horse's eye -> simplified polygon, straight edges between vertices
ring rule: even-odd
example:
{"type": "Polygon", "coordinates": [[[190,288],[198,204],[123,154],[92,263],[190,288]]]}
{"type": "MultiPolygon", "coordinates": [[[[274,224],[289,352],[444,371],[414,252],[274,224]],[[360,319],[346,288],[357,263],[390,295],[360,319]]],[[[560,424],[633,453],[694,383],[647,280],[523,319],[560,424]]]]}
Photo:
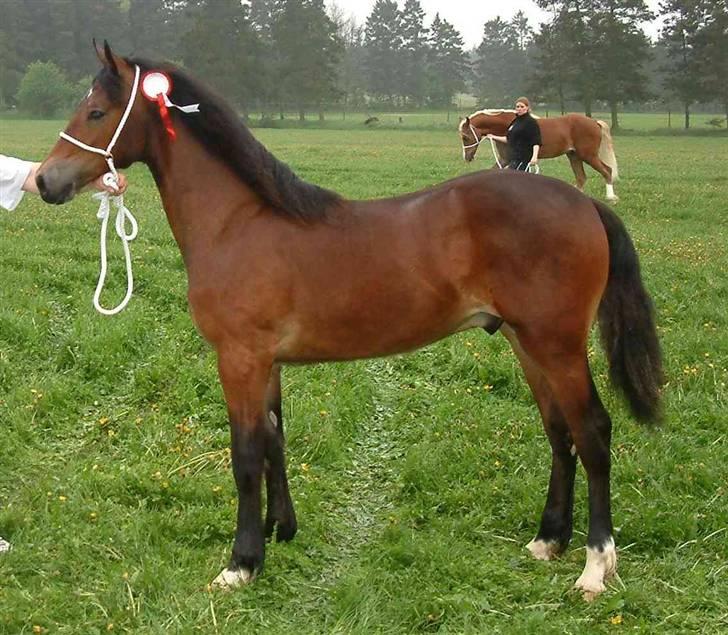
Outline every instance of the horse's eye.
{"type": "Polygon", "coordinates": [[[102,111],[98,110],[92,110],[88,115],[88,119],[91,120],[98,120],[104,117],[105,115],[106,114],[102,111]]]}

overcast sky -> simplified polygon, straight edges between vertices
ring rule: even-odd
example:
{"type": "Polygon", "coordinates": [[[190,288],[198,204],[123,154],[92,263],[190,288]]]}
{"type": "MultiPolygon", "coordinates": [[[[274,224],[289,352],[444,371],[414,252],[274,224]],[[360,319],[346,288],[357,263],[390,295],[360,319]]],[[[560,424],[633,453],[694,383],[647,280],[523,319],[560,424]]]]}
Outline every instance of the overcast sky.
{"type": "MultiPolygon", "coordinates": [[[[425,25],[428,27],[436,13],[453,25],[461,35],[468,49],[479,45],[482,39],[482,30],[484,22],[499,16],[504,20],[509,20],[517,11],[522,10],[527,16],[532,27],[537,30],[539,24],[549,20],[549,14],[541,9],[531,0],[508,0],[504,2],[497,2],[489,0],[419,0],[426,14],[425,25]]],[[[327,5],[335,4],[342,9],[345,15],[354,17],[357,23],[363,26],[374,4],[374,0],[326,0],[327,5]]],[[[655,39],[659,27],[657,23],[644,25],[648,35],[655,39]]],[[[647,4],[655,13],[660,0],[647,0],[647,4]]],[[[398,0],[398,6],[402,9],[406,0],[398,0]]]]}

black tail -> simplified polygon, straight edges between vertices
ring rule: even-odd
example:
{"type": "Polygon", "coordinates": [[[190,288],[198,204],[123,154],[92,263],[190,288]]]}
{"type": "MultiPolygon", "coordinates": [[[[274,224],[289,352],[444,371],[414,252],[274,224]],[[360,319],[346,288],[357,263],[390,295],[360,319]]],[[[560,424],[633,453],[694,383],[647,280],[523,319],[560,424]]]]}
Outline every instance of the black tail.
{"type": "Polygon", "coordinates": [[[641,421],[658,421],[661,417],[661,401],[660,388],[663,382],[661,350],[656,331],[652,301],[642,283],[638,256],[628,233],[619,217],[603,203],[595,200],[595,205],[605,228],[609,245],[610,265],[607,286],[599,307],[598,314],[602,342],[608,358],[611,381],[623,391],[634,415],[641,421]]]}

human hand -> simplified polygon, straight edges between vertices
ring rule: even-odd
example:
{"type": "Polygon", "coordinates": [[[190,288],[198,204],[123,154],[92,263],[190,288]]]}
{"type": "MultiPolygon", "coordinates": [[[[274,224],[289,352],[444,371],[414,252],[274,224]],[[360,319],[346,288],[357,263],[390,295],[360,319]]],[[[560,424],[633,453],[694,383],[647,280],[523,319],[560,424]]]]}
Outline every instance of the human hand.
{"type": "Polygon", "coordinates": [[[126,176],[122,173],[118,173],[118,178],[117,187],[112,184],[107,185],[104,181],[104,175],[102,175],[95,180],[94,180],[92,184],[95,189],[99,191],[108,192],[109,194],[118,196],[123,194],[126,191],[128,183],[126,176]]]}

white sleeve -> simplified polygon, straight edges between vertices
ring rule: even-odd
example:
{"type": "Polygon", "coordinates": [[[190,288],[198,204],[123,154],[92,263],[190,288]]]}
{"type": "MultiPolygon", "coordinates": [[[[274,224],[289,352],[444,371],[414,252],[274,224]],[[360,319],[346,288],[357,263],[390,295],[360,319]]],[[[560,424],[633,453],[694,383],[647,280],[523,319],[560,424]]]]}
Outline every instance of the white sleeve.
{"type": "Polygon", "coordinates": [[[8,210],[13,210],[20,202],[24,194],[22,187],[31,170],[33,163],[0,154],[0,206],[8,210]]]}

